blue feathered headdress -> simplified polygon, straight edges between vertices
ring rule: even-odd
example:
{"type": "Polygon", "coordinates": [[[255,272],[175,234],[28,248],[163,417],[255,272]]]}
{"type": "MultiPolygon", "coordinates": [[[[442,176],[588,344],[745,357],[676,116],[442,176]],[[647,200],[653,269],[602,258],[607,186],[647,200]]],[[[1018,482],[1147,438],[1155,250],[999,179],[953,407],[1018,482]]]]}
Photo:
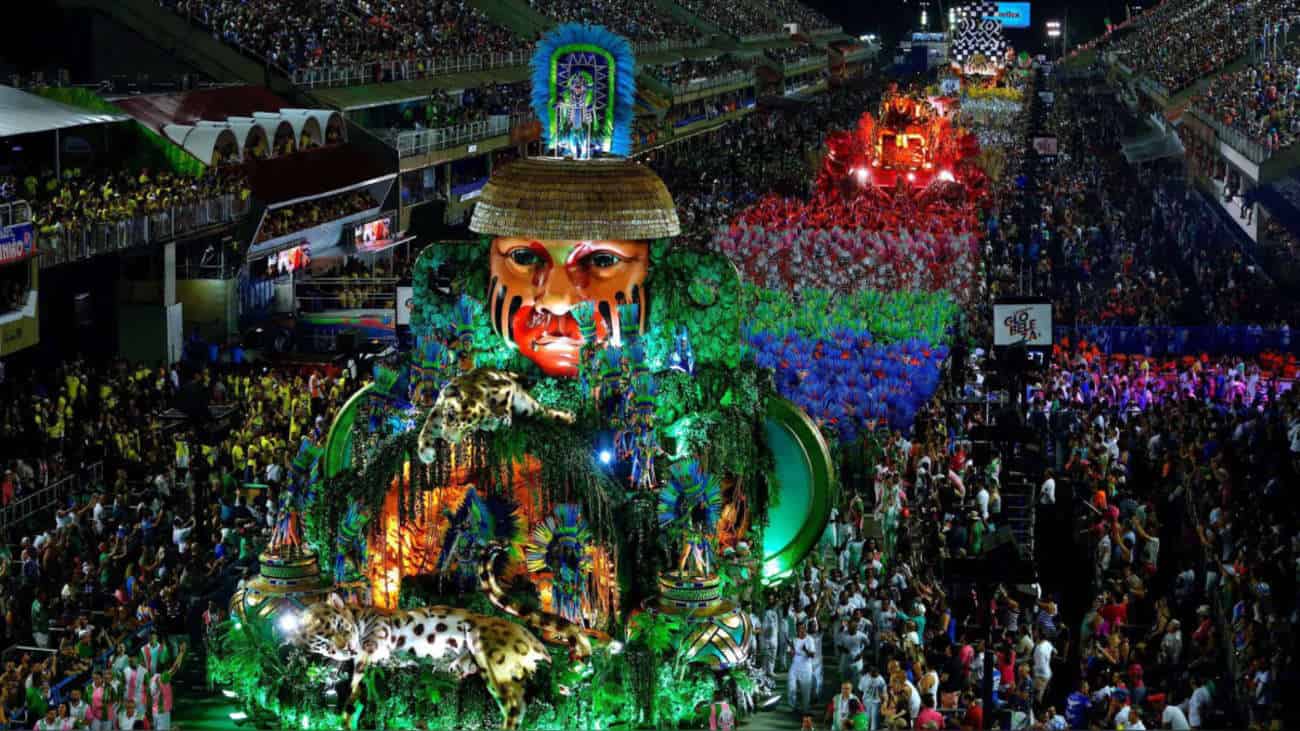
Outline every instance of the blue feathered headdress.
{"type": "Polygon", "coordinates": [[[665,527],[689,520],[692,511],[698,506],[704,509],[704,528],[710,532],[715,528],[721,516],[722,502],[721,485],[717,478],[704,471],[696,461],[675,463],[672,467],[669,481],[659,490],[658,513],[658,525],[665,527]]]}
{"type": "Polygon", "coordinates": [[[634,56],[630,42],[601,26],[572,23],[559,26],[545,35],[537,45],[532,61],[532,109],[541,122],[544,145],[562,157],[588,158],[603,154],[625,156],[631,153],[631,124],[634,112],[635,84],[634,56]]]}

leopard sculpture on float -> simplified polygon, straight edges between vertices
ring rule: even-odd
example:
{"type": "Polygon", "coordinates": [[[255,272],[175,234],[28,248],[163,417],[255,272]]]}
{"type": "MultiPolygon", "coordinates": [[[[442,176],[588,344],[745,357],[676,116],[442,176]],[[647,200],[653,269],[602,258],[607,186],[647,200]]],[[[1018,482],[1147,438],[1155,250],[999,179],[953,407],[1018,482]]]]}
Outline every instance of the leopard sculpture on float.
{"type": "Polygon", "coordinates": [[[574,415],[570,412],[544,406],[529,393],[516,374],[507,371],[485,368],[478,368],[453,379],[441,390],[418,436],[418,450],[421,461],[429,465],[435,459],[434,440],[441,438],[452,444],[458,443],[471,431],[510,425],[514,415],[539,415],[566,423],[573,423],[574,415]]]}
{"type": "Polygon", "coordinates": [[[495,607],[522,620],[527,627],[508,620],[449,606],[432,606],[392,612],[345,603],[338,594],[332,594],[327,601],[311,605],[304,614],[294,641],[309,651],[340,662],[355,660],[351,683],[353,700],[368,668],[373,665],[410,662],[418,658],[451,662],[451,670],[463,677],[482,671],[489,690],[503,714],[502,729],[517,729],[525,711],[524,687],[541,664],[551,661],[550,654],[529,627],[551,643],[568,647],[570,660],[581,667],[592,655],[591,643],[580,627],[559,617],[514,606],[493,573],[496,561],[506,553],[505,546],[495,545],[487,551],[479,576],[481,587],[495,607]]]}

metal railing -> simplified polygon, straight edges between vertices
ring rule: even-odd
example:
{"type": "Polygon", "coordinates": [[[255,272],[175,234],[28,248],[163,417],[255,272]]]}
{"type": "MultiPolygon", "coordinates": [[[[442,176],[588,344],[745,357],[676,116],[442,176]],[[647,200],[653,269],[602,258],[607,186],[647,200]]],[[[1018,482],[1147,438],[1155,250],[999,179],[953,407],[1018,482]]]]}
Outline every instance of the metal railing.
{"type": "Polygon", "coordinates": [[[451,148],[498,136],[509,134],[514,127],[531,119],[533,115],[526,113],[507,116],[503,115],[483,120],[450,127],[424,130],[408,130],[384,135],[386,141],[397,149],[399,156],[403,158],[426,154],[433,151],[451,148]]]}
{"type": "Polygon", "coordinates": [[[394,309],[396,302],[396,289],[400,280],[394,277],[370,277],[357,279],[345,278],[315,278],[295,284],[296,309],[305,312],[320,312],[339,309],[394,309]]]}
{"type": "Polygon", "coordinates": [[[235,222],[249,212],[250,202],[234,192],[201,202],[173,207],[167,210],[112,222],[91,223],[68,230],[57,227],[44,227],[37,235],[37,246],[42,268],[54,266],[136,246],[170,241],[179,236],[211,226],[235,222]]]}
{"type": "Polygon", "coordinates": [[[400,60],[360,62],[324,67],[297,69],[291,72],[291,79],[295,85],[310,88],[325,88],[421,79],[447,74],[524,66],[529,63],[532,53],[531,48],[503,53],[475,54],[451,57],[441,57],[431,56],[400,60]]]}
{"type": "Polygon", "coordinates": [[[1168,100],[1170,96],[1168,88],[1149,77],[1143,76],[1137,82],[1137,87],[1141,90],[1145,92],[1150,96],[1168,100]]]}
{"type": "Polygon", "coordinates": [[[1250,138],[1247,134],[1237,129],[1228,126],[1207,112],[1195,106],[1190,106],[1186,111],[1196,119],[1212,129],[1219,140],[1257,164],[1262,164],[1273,156],[1274,150],[1263,144],[1250,138]]]}
{"type": "Polygon", "coordinates": [[[694,48],[704,46],[708,40],[704,38],[696,39],[672,39],[657,41],[638,42],[634,44],[634,50],[638,56],[644,56],[650,54],[667,51],[694,48]]]}
{"type": "Polygon", "coordinates": [[[778,32],[774,32],[755,34],[743,35],[739,37],[739,40],[746,43],[753,43],[779,39],[788,37],[789,34],[783,31],[778,32]]]}
{"type": "Polygon", "coordinates": [[[26,520],[33,515],[49,510],[64,502],[73,491],[82,492],[87,484],[94,485],[102,480],[103,462],[97,462],[84,468],[80,472],[66,475],[0,508],[0,535],[12,526],[26,520]]]}
{"type": "Polygon", "coordinates": [[[742,82],[754,83],[754,73],[750,70],[737,70],[718,76],[694,79],[684,82],[672,83],[671,88],[674,96],[682,96],[699,91],[742,82]]]}
{"type": "Polygon", "coordinates": [[[821,68],[827,66],[827,60],[825,55],[815,55],[803,57],[789,62],[782,62],[782,69],[785,74],[797,73],[814,68],[821,68]]]}

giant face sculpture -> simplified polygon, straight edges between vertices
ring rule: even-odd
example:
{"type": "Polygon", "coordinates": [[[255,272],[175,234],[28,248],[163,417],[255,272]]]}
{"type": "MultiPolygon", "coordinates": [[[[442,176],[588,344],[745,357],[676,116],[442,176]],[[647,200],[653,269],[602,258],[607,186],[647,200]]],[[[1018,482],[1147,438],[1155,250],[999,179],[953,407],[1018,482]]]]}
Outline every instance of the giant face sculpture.
{"type": "Polygon", "coordinates": [[[592,302],[595,307],[596,339],[611,337],[619,304],[639,304],[642,322],[646,315],[644,282],[648,269],[649,245],[641,241],[559,241],[504,237],[494,239],[491,245],[489,306],[493,328],[550,376],[576,377],[584,339],[572,308],[583,302],[592,302]]]}

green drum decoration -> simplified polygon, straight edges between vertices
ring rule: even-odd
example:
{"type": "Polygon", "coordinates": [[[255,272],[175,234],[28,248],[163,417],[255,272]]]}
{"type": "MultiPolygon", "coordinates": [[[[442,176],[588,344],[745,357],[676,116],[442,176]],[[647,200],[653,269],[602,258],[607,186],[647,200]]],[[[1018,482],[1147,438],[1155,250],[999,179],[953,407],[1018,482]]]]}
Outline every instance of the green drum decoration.
{"type": "Polygon", "coordinates": [[[785,399],[770,398],[765,429],[768,445],[774,457],[777,488],[776,509],[772,511],[763,535],[763,555],[762,578],[765,584],[778,583],[789,576],[794,566],[812,551],[821,537],[828,521],[834,497],[834,466],[828,445],[819,429],[797,405],[785,399]]]}
{"type": "Polygon", "coordinates": [[[726,670],[743,664],[750,654],[754,639],[754,629],[747,613],[732,605],[723,604],[721,613],[706,617],[694,618],[692,628],[686,639],[683,650],[687,662],[706,665],[715,670],[726,670]]]}

